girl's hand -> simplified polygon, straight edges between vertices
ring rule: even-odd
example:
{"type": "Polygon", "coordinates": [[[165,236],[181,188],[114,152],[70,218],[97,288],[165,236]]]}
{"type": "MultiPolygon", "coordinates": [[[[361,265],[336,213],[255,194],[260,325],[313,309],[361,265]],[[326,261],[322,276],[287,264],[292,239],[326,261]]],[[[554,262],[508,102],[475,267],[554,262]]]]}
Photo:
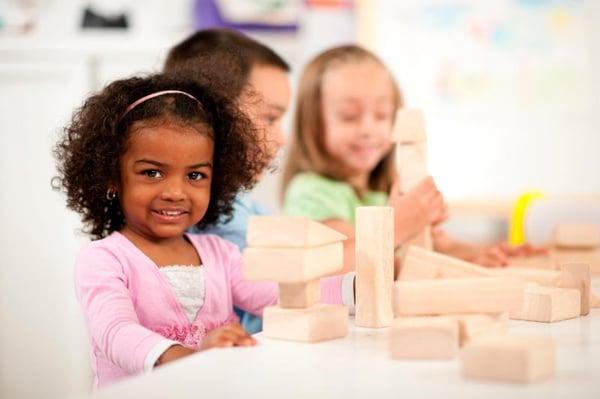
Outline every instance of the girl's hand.
{"type": "Polygon", "coordinates": [[[203,340],[201,345],[200,350],[204,350],[219,347],[248,346],[252,346],[256,345],[256,340],[248,334],[240,324],[236,322],[234,322],[213,330],[209,332],[203,340]]]}
{"type": "Polygon", "coordinates": [[[389,195],[388,205],[393,207],[395,212],[395,245],[398,246],[414,235],[423,230],[426,226],[440,223],[444,221],[447,216],[447,212],[442,195],[437,189],[436,185],[431,177],[427,177],[405,194],[400,191],[398,179],[394,184],[389,195]]]}

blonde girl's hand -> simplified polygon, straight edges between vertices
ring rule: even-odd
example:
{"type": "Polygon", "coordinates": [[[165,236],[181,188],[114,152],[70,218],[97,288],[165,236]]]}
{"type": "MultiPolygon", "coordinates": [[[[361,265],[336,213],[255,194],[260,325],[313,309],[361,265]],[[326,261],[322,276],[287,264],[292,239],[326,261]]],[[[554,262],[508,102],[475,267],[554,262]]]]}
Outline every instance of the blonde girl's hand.
{"type": "Polygon", "coordinates": [[[204,338],[201,345],[200,350],[204,350],[219,347],[248,346],[252,346],[256,344],[256,340],[248,334],[238,322],[234,322],[210,331],[204,338]]]}
{"type": "Polygon", "coordinates": [[[412,236],[423,230],[426,226],[441,223],[447,216],[447,210],[442,196],[431,177],[427,177],[406,193],[402,193],[399,188],[399,183],[397,179],[393,185],[388,200],[388,205],[393,207],[395,212],[395,245],[400,245],[412,236]]]}

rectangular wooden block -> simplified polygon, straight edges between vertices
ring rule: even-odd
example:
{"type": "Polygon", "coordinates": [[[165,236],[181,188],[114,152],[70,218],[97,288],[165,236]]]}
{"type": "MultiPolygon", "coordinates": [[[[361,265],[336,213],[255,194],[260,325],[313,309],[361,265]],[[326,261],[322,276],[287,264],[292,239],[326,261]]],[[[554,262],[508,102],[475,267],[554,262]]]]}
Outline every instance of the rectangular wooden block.
{"type": "Polygon", "coordinates": [[[574,318],[580,316],[581,303],[581,299],[580,291],[576,289],[560,288],[543,287],[535,285],[530,285],[525,288],[522,308],[510,314],[510,319],[543,322],[554,322],[574,318]]]}
{"type": "Polygon", "coordinates": [[[244,268],[244,275],[248,280],[269,281],[274,281],[282,283],[298,283],[312,280],[342,269],[343,265],[343,243],[337,243],[314,247],[304,248],[259,248],[247,247],[243,252],[244,268]]]}
{"type": "Polygon", "coordinates": [[[460,345],[463,346],[471,341],[485,337],[497,335],[503,335],[507,333],[508,329],[508,313],[493,314],[463,314],[446,316],[452,318],[458,322],[459,331],[460,345]]]}
{"type": "Polygon", "coordinates": [[[390,345],[391,357],[395,359],[452,359],[457,355],[459,346],[459,330],[457,321],[449,318],[439,317],[419,317],[415,318],[398,318],[393,321],[390,334],[390,345]]]}
{"type": "Polygon", "coordinates": [[[465,377],[475,379],[508,382],[524,383],[540,381],[552,377],[555,371],[555,344],[552,338],[524,336],[506,335],[486,338],[469,343],[463,349],[460,356],[462,373],[465,377]]]}
{"type": "Polygon", "coordinates": [[[295,248],[319,246],[330,244],[343,241],[348,237],[327,226],[307,218],[287,216],[254,216],[249,218],[247,233],[247,245],[251,247],[284,248],[295,248]]]}
{"type": "Polygon", "coordinates": [[[394,136],[398,143],[412,143],[426,140],[426,133],[424,117],[422,111],[417,109],[411,109],[401,108],[396,112],[394,127],[394,136]]]}
{"type": "Polygon", "coordinates": [[[489,273],[494,276],[501,277],[509,277],[521,279],[526,282],[534,283],[548,287],[554,287],[558,286],[561,273],[557,270],[540,269],[520,267],[508,266],[509,267],[493,268],[488,269],[489,273]]]}
{"type": "Polygon", "coordinates": [[[580,290],[581,315],[587,315],[590,311],[590,295],[591,279],[590,268],[588,264],[580,263],[569,263],[561,266],[561,280],[558,287],[565,288],[572,288],[580,290]]]}
{"type": "Polygon", "coordinates": [[[409,246],[404,255],[402,261],[399,279],[404,280],[412,280],[428,278],[454,278],[477,277],[487,277],[493,275],[490,269],[439,253],[414,246],[409,246]]]}
{"type": "Polygon", "coordinates": [[[520,308],[523,297],[524,282],[508,278],[477,277],[476,278],[419,280],[406,281],[401,279],[394,283],[394,313],[396,317],[406,315],[436,315],[470,313],[500,313],[520,308]]]}
{"type": "Polygon", "coordinates": [[[357,207],[356,211],[355,238],[356,264],[356,325],[373,328],[390,326],[393,320],[392,299],[392,287],[394,275],[394,210],[390,207],[357,207]]]}
{"type": "Polygon", "coordinates": [[[263,314],[263,335],[268,338],[305,342],[316,342],[334,339],[343,337],[347,335],[348,327],[348,308],[340,305],[334,305],[318,304],[308,308],[296,309],[284,309],[277,306],[273,306],[265,308],[263,314]]]}
{"type": "Polygon", "coordinates": [[[589,264],[592,276],[600,276],[600,248],[592,249],[575,249],[555,248],[551,251],[551,255],[558,266],[559,265],[570,263],[584,263],[589,264]]]}
{"type": "Polygon", "coordinates": [[[287,283],[279,283],[279,301],[278,305],[282,308],[304,308],[309,307],[319,302],[320,296],[320,282],[318,278],[304,283],[295,283],[291,284],[287,283]]]}
{"type": "Polygon", "coordinates": [[[509,265],[513,267],[520,267],[540,269],[547,269],[554,270],[558,269],[558,265],[556,260],[554,256],[549,256],[535,255],[537,256],[519,257],[513,257],[509,259],[509,265]]]}
{"type": "Polygon", "coordinates": [[[600,228],[598,225],[586,223],[566,223],[557,225],[554,232],[554,243],[556,247],[573,248],[595,248],[600,246],[600,228]]]}

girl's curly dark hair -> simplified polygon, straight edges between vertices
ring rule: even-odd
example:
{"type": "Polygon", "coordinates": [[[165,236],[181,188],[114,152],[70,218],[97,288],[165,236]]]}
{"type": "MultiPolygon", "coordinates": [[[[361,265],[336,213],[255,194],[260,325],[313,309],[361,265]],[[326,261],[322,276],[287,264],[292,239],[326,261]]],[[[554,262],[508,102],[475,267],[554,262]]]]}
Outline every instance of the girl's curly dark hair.
{"type": "Polygon", "coordinates": [[[205,79],[203,84],[171,76],[158,74],[145,77],[136,77],[113,82],[98,94],[93,95],[75,112],[71,122],[65,129],[54,150],[57,163],[59,187],[66,192],[68,207],[81,214],[85,229],[94,239],[99,239],[123,228],[125,220],[118,200],[111,201],[107,199],[107,189],[119,186],[120,158],[127,148],[128,138],[132,125],[137,122],[168,123],[194,127],[198,124],[205,124],[211,127],[214,142],[213,177],[211,188],[211,197],[206,214],[196,226],[201,229],[213,224],[222,217],[231,218],[234,197],[241,190],[248,190],[256,183],[256,178],[269,162],[258,132],[243,112],[238,109],[233,100],[229,100],[222,90],[212,87],[205,79]],[[135,101],[149,94],[164,90],[178,90],[191,94],[200,102],[201,106],[193,99],[181,94],[170,94],[158,96],[142,103],[124,115],[126,108],[135,101]]]}

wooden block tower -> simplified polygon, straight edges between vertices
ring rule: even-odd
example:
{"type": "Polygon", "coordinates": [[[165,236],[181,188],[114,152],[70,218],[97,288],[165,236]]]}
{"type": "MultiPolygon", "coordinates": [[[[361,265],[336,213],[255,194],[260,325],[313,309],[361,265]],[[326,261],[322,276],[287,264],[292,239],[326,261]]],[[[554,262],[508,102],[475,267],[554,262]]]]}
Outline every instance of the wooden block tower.
{"type": "Polygon", "coordinates": [[[247,280],[268,281],[276,281],[279,285],[279,305],[265,308],[263,315],[263,336],[270,338],[306,342],[315,342],[343,337],[347,334],[348,324],[348,310],[345,306],[320,304],[320,278],[341,269],[343,265],[343,241],[347,237],[322,224],[305,218],[281,216],[261,216],[251,218],[248,225],[247,240],[248,246],[244,251],[244,273],[247,280]]]}
{"type": "MultiPolygon", "coordinates": [[[[408,109],[399,109],[396,114],[394,132],[395,138],[397,142],[396,157],[396,162],[400,183],[400,188],[404,193],[411,189],[428,175],[427,168],[427,139],[423,114],[420,110],[408,109]]],[[[409,244],[416,245],[431,250],[433,246],[431,236],[430,226],[407,242],[409,244]]]]}

